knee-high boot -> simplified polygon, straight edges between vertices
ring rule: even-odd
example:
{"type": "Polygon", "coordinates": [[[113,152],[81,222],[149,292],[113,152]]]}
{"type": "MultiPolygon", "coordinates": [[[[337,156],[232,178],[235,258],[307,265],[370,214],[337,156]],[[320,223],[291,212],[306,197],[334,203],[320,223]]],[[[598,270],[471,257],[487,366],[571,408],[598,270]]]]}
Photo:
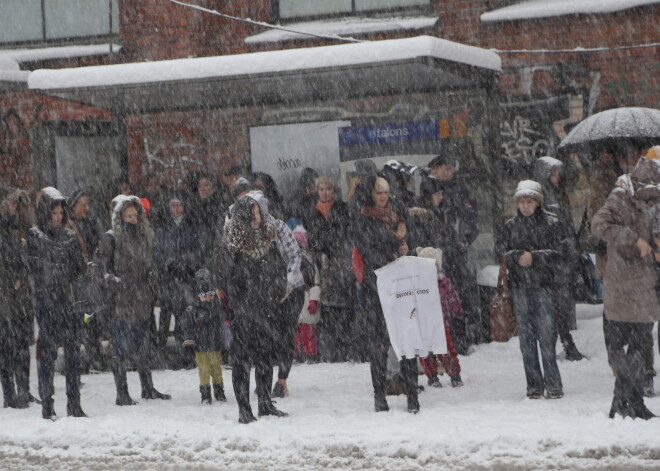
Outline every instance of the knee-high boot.
{"type": "Polygon", "coordinates": [[[276,408],[270,396],[270,388],[272,384],[273,374],[273,369],[270,364],[263,362],[265,363],[255,366],[255,373],[256,385],[258,400],[258,415],[261,416],[270,415],[278,417],[283,417],[288,416],[288,414],[276,408]]]}
{"type": "Polygon", "coordinates": [[[370,360],[370,369],[374,394],[375,412],[385,411],[389,411],[389,408],[386,397],[386,379],[387,357],[387,351],[382,351],[380,349],[371,351],[370,360]]]}
{"type": "Polygon", "coordinates": [[[140,379],[141,385],[141,397],[144,399],[153,399],[170,400],[172,395],[161,393],[154,388],[152,378],[151,370],[147,366],[147,368],[141,366],[138,370],[138,374],[140,379]]]}
{"type": "Polygon", "coordinates": [[[123,406],[134,405],[138,403],[130,397],[127,384],[127,378],[125,366],[121,360],[114,357],[112,365],[113,374],[115,382],[117,394],[116,401],[116,405],[123,406]]]}
{"type": "Polygon", "coordinates": [[[417,362],[416,358],[410,359],[403,358],[400,362],[401,373],[405,384],[407,397],[407,404],[408,412],[413,413],[418,413],[420,408],[418,400],[418,381],[417,362]]]}
{"type": "Polygon", "coordinates": [[[253,422],[257,420],[254,416],[250,405],[249,396],[250,371],[249,366],[241,362],[234,362],[232,373],[232,385],[239,409],[239,423],[246,424],[253,422]]]}

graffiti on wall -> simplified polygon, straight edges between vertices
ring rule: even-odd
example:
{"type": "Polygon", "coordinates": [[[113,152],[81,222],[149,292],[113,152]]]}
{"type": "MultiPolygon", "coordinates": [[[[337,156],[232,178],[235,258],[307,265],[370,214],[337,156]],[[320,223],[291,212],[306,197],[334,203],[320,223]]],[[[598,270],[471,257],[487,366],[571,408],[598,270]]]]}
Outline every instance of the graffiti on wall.
{"type": "Polygon", "coordinates": [[[189,171],[198,171],[204,169],[204,163],[198,153],[197,146],[187,140],[183,135],[178,134],[170,141],[143,138],[145,157],[146,155],[146,173],[158,173],[166,180],[176,183],[182,182],[189,171]]]}
{"type": "Polygon", "coordinates": [[[507,119],[502,120],[500,126],[500,133],[502,141],[502,154],[505,159],[513,163],[526,166],[532,164],[537,158],[548,154],[553,147],[552,142],[552,137],[549,135],[548,130],[545,126],[539,126],[537,122],[528,117],[522,116],[516,114],[507,119]]]}

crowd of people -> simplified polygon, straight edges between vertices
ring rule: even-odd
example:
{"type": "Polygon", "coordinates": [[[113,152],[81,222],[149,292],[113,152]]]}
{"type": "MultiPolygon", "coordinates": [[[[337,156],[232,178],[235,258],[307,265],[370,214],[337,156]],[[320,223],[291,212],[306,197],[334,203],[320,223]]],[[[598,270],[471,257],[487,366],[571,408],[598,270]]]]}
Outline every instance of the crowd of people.
{"type": "MultiPolygon", "coordinates": [[[[288,395],[287,380],[295,361],[320,362],[369,361],[376,411],[388,411],[387,395],[396,390],[407,395],[409,412],[419,412],[418,358],[395,359],[393,383],[390,339],[378,294],[375,271],[402,256],[420,256],[435,259],[449,353],[419,359],[430,386],[439,387],[439,362],[455,387],[463,386],[459,358],[474,341],[465,323],[481,313],[475,273],[468,267],[468,251],[480,232],[476,198],[457,175],[457,151],[450,145],[428,163],[416,196],[412,186],[415,167],[392,159],[380,170],[370,161],[360,161],[345,201],[341,199],[338,180],[306,167],[293,197],[282,198],[271,176],[237,167],[227,170],[219,181],[211,174],[191,172],[186,189],[165,189],[155,174],[147,176],[137,196],[126,181],[108,207],[107,232],[90,215],[106,211],[87,188],[65,197],[53,187],[43,188],[33,201],[25,191],[6,189],[0,207],[1,268],[0,371],[5,407],[23,408],[40,401],[44,418],[56,418],[53,383],[58,347],[63,347],[68,416],[85,417],[80,398],[81,370],[113,371],[118,407],[137,404],[128,391],[127,372],[138,371],[142,400],[168,400],[172,397],[155,389],[151,373],[158,355],[167,354],[172,320],[176,361],[184,368],[198,368],[202,403],[227,400],[223,382],[223,365],[231,365],[232,384],[241,424],[256,421],[250,402],[250,370],[255,367],[257,415],[287,416],[272,399],[288,395]],[[37,346],[38,400],[29,391],[29,366],[35,319],[38,326],[37,346]]],[[[564,163],[549,156],[537,159],[533,180],[520,181],[515,192],[517,212],[502,228],[502,245],[495,250],[504,257],[508,271],[529,399],[563,397],[563,385],[555,356],[558,337],[568,360],[583,359],[569,331],[575,328],[575,273],[588,235],[604,279],[604,330],[610,363],[616,378],[611,414],[647,418],[655,416],[643,404],[643,395],[653,395],[653,323],[660,318],[656,272],[660,255],[660,164],[652,148],[643,159],[621,156],[603,155],[593,185],[585,232],[575,228],[568,198],[564,163]]]]}

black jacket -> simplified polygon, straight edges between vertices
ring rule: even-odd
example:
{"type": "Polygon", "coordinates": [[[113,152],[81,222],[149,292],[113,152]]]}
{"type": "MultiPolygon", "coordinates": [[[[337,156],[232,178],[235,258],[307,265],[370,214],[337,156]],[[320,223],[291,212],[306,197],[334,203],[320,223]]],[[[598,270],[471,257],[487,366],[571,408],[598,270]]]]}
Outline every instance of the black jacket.
{"type": "Polygon", "coordinates": [[[32,228],[28,233],[27,244],[28,266],[34,277],[35,287],[37,297],[70,302],[71,284],[83,269],[84,261],[74,232],[66,228],[67,220],[67,202],[60,192],[53,188],[48,188],[43,193],[37,207],[37,227],[32,228]],[[62,206],[65,210],[62,226],[54,227],[50,224],[50,212],[57,206],[62,206]]]}
{"type": "Polygon", "coordinates": [[[539,207],[534,214],[528,217],[523,216],[520,212],[505,223],[504,234],[505,253],[510,285],[511,287],[532,288],[556,288],[556,269],[561,260],[562,245],[567,243],[566,237],[558,220],[555,216],[539,207]],[[532,265],[528,267],[519,266],[518,260],[525,250],[532,253],[532,265]]]}
{"type": "Polygon", "coordinates": [[[224,331],[225,316],[222,310],[220,302],[215,296],[211,301],[204,302],[197,299],[186,308],[183,325],[184,338],[196,341],[195,351],[200,352],[209,352],[225,350],[227,346],[224,331]]]}

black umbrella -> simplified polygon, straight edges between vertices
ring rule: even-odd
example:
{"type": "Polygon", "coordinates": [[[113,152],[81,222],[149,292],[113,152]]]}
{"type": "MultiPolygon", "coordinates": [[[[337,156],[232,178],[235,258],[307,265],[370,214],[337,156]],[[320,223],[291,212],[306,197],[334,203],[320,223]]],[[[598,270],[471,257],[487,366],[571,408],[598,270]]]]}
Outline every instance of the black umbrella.
{"type": "Polygon", "coordinates": [[[580,152],[611,149],[630,144],[639,148],[643,148],[660,143],[660,110],[638,107],[625,107],[608,110],[594,114],[577,124],[562,141],[558,147],[558,151],[569,152],[580,152]]]}

